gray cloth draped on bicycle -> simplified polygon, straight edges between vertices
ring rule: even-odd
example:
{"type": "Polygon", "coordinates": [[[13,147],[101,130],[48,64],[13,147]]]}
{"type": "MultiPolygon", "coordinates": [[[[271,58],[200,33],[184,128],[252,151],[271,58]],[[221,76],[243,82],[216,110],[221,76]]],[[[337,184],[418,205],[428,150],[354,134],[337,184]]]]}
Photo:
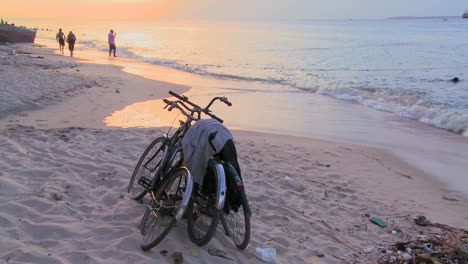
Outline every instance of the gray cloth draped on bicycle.
{"type": "Polygon", "coordinates": [[[215,154],[220,152],[229,139],[233,140],[233,136],[228,129],[215,119],[201,119],[189,128],[182,141],[182,144],[184,156],[184,163],[188,168],[194,178],[195,182],[201,185],[203,184],[204,175],[205,175],[209,159],[215,154]]]}

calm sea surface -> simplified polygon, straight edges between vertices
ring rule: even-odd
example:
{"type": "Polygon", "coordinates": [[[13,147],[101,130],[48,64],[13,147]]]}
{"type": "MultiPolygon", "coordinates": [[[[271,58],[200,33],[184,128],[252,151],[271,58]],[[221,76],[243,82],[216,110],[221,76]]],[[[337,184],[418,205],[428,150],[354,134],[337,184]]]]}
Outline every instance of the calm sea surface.
{"type": "Polygon", "coordinates": [[[38,37],[54,39],[57,28],[62,27],[66,33],[71,30],[77,35],[79,43],[84,47],[103,51],[107,50],[106,35],[112,27],[117,33],[118,55],[216,78],[272,83],[272,89],[297,90],[328,95],[334,98],[355,102],[468,136],[468,20],[459,18],[433,19],[407,19],[311,21],[257,22],[210,22],[190,21],[172,22],[150,21],[141,22],[123,21],[81,21],[35,20],[15,19],[16,24],[52,31],[39,31],[38,37]],[[456,77],[461,80],[457,83],[450,81],[456,77]]]}

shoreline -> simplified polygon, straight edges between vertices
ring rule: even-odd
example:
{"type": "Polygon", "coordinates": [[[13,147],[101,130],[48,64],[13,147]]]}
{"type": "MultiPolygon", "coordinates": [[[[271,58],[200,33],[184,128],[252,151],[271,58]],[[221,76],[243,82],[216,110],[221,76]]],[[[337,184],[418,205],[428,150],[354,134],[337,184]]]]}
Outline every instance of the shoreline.
{"type": "MultiPolygon", "coordinates": [[[[427,234],[441,232],[435,227],[422,227],[415,225],[413,219],[424,214],[430,221],[468,229],[468,200],[427,174],[394,155],[391,151],[362,144],[262,132],[244,131],[233,128],[241,166],[253,215],[251,242],[246,250],[239,252],[219,228],[214,239],[205,247],[196,247],[188,238],[184,220],[154,249],[144,254],[139,247],[141,237],[138,227],[145,206],[130,199],[126,192],[129,177],[139,156],[150,141],[166,131],[161,128],[104,128],[104,118],[127,105],[150,96],[154,99],[166,96],[168,89],[189,90],[186,86],[160,82],[124,73],[115,66],[81,63],[67,57],[43,54],[43,58],[30,58],[37,55],[20,53],[12,56],[24,56],[24,62],[18,57],[10,64],[0,65],[0,75],[7,71],[14,82],[7,88],[19,91],[15,97],[27,96],[26,85],[37,82],[42,91],[60,91],[61,83],[47,81],[52,77],[76,80],[77,88],[70,95],[49,98],[35,107],[45,107],[40,111],[21,111],[21,104],[14,119],[1,120],[5,126],[0,131],[0,152],[4,154],[0,160],[0,222],[4,228],[0,230],[0,260],[5,261],[55,263],[71,262],[116,263],[146,263],[150,262],[172,263],[172,259],[159,253],[163,249],[173,252],[182,252],[186,263],[233,263],[210,255],[207,250],[212,247],[224,250],[236,263],[262,263],[254,255],[255,247],[274,247],[278,252],[277,262],[313,263],[374,262],[382,248],[389,248],[393,243],[427,234]],[[373,216],[383,219],[389,225],[382,229],[368,221],[373,216]],[[41,69],[46,65],[56,65],[57,61],[62,61],[59,68],[41,69]],[[22,79],[25,68],[29,69],[29,79],[22,79]],[[34,79],[35,76],[46,75],[43,79],[34,79]]],[[[188,90],[189,95],[199,99],[212,96],[211,91],[201,96],[198,91],[188,90]]],[[[157,109],[153,104],[148,104],[148,109],[157,109]]],[[[228,121],[234,117],[226,115],[228,121]]]]}

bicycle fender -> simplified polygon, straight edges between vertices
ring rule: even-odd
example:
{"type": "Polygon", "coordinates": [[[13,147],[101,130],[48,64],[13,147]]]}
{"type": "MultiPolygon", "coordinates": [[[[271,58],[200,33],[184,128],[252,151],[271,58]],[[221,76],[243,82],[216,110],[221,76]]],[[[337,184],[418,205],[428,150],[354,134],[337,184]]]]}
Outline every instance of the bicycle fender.
{"type": "Polygon", "coordinates": [[[226,185],[226,181],[224,168],[222,164],[216,161],[215,166],[217,172],[216,174],[218,178],[217,198],[217,202],[216,205],[217,209],[221,210],[225,207],[224,206],[226,195],[226,189],[227,189],[226,185]]]}
{"type": "Polygon", "coordinates": [[[187,184],[183,199],[182,198],[182,203],[175,214],[175,217],[176,221],[179,221],[183,216],[188,205],[192,194],[193,188],[194,183],[193,178],[190,172],[187,167],[181,167],[184,168],[186,171],[187,169],[188,175],[187,184]]]}

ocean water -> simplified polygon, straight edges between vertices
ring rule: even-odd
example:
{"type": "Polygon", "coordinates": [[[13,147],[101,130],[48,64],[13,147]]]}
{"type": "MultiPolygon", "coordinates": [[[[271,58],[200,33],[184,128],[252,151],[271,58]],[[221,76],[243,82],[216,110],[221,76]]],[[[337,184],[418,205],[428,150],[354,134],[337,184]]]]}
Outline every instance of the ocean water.
{"type": "Polygon", "coordinates": [[[468,49],[468,20],[459,18],[435,18],[431,19],[335,20],[287,21],[266,22],[160,21],[74,21],[10,19],[18,24],[39,28],[38,38],[54,39],[58,28],[63,28],[66,33],[71,29],[77,36],[78,42],[83,48],[107,51],[107,34],[112,27],[117,33],[118,55],[201,75],[215,78],[272,84],[271,89],[322,94],[341,100],[347,100],[392,113],[456,133],[468,136],[468,49]],[[456,77],[461,80],[457,83],[450,81],[456,77]]]}

